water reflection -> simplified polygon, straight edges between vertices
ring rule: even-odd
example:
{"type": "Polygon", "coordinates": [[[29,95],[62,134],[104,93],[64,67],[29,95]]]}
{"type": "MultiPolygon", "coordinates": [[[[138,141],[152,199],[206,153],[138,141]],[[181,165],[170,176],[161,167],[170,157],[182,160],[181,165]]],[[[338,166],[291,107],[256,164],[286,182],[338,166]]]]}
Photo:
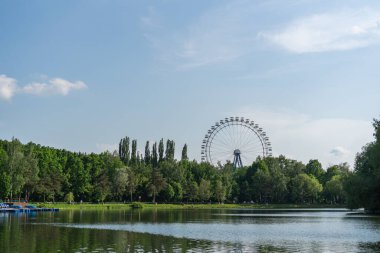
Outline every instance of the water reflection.
{"type": "Polygon", "coordinates": [[[295,212],[291,210],[224,210],[119,210],[85,211],[77,210],[63,211],[56,213],[12,214],[0,213],[0,252],[380,252],[380,220],[378,216],[355,215],[349,215],[345,212],[331,212],[327,210],[318,210],[318,212],[295,212]]]}

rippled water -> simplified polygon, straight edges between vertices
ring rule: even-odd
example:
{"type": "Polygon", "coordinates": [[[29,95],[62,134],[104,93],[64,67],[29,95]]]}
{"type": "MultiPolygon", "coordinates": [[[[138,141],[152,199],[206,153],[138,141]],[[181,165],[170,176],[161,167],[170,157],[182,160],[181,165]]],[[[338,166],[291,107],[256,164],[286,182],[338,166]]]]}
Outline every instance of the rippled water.
{"type": "Polygon", "coordinates": [[[284,210],[211,209],[207,210],[117,210],[87,211],[73,210],[54,213],[20,214],[0,214],[0,252],[380,252],[380,217],[350,213],[344,210],[329,210],[325,209],[303,210],[284,210]]]}

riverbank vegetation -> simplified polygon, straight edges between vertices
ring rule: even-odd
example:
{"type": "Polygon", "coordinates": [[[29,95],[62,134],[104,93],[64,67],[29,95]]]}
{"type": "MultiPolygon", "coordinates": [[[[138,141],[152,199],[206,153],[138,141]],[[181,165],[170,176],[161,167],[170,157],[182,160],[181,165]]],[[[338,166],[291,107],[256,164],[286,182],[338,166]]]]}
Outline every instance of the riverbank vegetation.
{"type": "Polygon", "coordinates": [[[166,203],[145,203],[141,202],[123,203],[115,203],[111,202],[99,203],[75,203],[71,204],[63,202],[47,202],[45,203],[33,203],[37,205],[37,206],[49,208],[58,208],[64,210],[90,209],[95,210],[100,210],[135,209],[304,209],[317,210],[320,208],[345,208],[345,206],[337,204],[333,205],[329,204],[237,204],[227,203],[229,204],[211,203],[204,204],[196,203],[184,203],[180,204],[166,203]]]}
{"type": "Polygon", "coordinates": [[[373,126],[375,130],[374,136],[376,141],[367,144],[363,147],[361,152],[357,154],[354,173],[345,180],[344,188],[348,197],[347,199],[347,203],[350,208],[356,208],[363,207],[370,212],[380,213],[380,120],[374,119],[373,126]]]}
{"type": "Polygon", "coordinates": [[[237,169],[229,162],[224,165],[214,166],[189,160],[187,154],[187,146],[183,146],[180,160],[174,159],[175,145],[174,140],[161,140],[157,143],[146,142],[144,152],[139,153],[136,141],[126,137],[120,141],[118,152],[95,154],[78,153],[47,147],[32,143],[22,144],[16,139],[0,141],[0,199],[23,198],[28,201],[36,201],[40,202],[51,201],[80,202],[90,202],[101,203],[105,201],[127,202],[194,203],[205,203],[214,202],[219,203],[292,204],[328,204],[339,205],[347,203],[351,207],[365,207],[372,210],[379,209],[380,175],[379,121],[374,120],[376,141],[365,146],[357,158],[354,172],[350,170],[346,163],[330,166],[324,169],[318,160],[311,160],[306,164],[283,156],[259,158],[250,166],[237,169]]]}

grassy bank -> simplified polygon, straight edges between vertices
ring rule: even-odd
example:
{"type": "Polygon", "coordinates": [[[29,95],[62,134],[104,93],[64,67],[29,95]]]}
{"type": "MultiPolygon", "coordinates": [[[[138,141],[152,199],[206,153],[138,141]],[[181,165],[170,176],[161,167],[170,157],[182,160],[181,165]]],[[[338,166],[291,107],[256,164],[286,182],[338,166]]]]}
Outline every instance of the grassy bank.
{"type": "MultiPolygon", "coordinates": [[[[315,204],[317,205],[309,204],[216,204],[218,203],[212,204],[163,204],[141,203],[137,204],[140,208],[147,209],[199,209],[222,208],[228,208],[232,209],[247,208],[262,209],[301,208],[343,208],[346,206],[340,205],[327,205],[315,204]]],[[[91,210],[96,209],[131,209],[132,207],[131,203],[107,203],[101,204],[85,203],[79,204],[57,203],[34,203],[39,206],[44,207],[64,209],[87,209],[91,210]]]]}

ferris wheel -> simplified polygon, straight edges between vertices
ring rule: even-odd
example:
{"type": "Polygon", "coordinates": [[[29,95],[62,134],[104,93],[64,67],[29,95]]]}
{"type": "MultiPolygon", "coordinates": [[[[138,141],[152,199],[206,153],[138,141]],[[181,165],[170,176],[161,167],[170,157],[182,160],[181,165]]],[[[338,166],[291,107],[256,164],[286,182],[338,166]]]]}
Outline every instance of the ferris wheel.
{"type": "Polygon", "coordinates": [[[259,156],[264,157],[272,155],[272,148],[268,137],[261,127],[253,121],[240,117],[230,117],[215,123],[208,131],[202,143],[201,150],[201,159],[215,165],[229,161],[233,161],[234,167],[241,167],[244,165],[242,164],[249,165],[259,156]]]}

